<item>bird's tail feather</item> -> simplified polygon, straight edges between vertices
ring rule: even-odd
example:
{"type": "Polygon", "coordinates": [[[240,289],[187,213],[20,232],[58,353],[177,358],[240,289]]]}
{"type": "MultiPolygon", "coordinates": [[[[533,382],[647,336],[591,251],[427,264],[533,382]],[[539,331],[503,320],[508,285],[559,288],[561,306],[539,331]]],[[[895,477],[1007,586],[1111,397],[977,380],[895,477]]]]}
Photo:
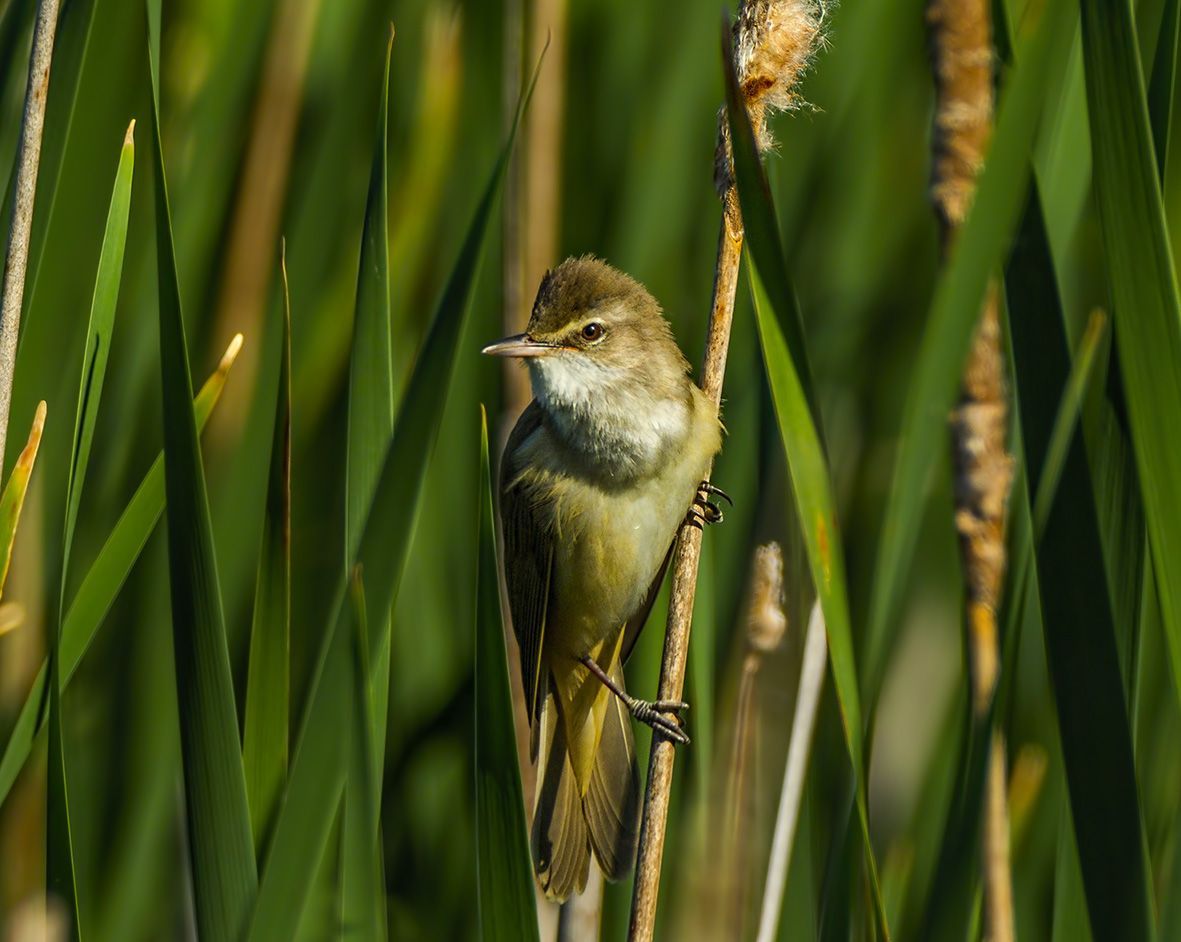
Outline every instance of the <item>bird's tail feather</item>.
{"type": "MultiPolygon", "coordinates": [[[[613,881],[622,879],[631,869],[635,861],[640,822],[639,777],[630,715],[618,697],[611,695],[595,760],[587,791],[583,799],[583,809],[594,854],[606,878],[613,881]]],[[[624,682],[621,665],[617,659],[611,671],[612,680],[623,689],[624,682]]]]}
{"type": "Polygon", "coordinates": [[[537,881],[548,899],[560,902],[585,889],[589,869],[590,855],[587,826],[567,744],[565,725],[560,716],[552,684],[540,715],[539,775],[530,844],[537,881]]]}
{"type": "MultiPolygon", "coordinates": [[[[548,898],[561,902],[585,888],[592,851],[607,880],[621,880],[634,865],[640,822],[639,777],[630,716],[618,698],[611,696],[599,745],[585,796],[581,795],[570,759],[564,723],[552,683],[540,716],[540,757],[538,786],[531,837],[531,849],[538,882],[548,898]]],[[[611,672],[612,679],[623,688],[622,668],[617,661],[611,672]]]]}

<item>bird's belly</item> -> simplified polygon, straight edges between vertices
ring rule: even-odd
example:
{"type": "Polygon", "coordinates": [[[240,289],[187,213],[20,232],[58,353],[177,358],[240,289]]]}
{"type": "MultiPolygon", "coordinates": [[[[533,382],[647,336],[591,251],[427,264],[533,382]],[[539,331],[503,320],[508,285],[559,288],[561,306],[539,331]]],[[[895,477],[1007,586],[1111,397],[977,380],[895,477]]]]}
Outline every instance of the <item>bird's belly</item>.
{"type": "Polygon", "coordinates": [[[630,488],[631,493],[595,491],[578,496],[578,515],[559,513],[559,532],[555,550],[550,610],[547,614],[546,649],[551,658],[580,658],[588,654],[598,657],[601,643],[615,640],[628,619],[640,609],[693,498],[700,475],[695,468],[678,468],[679,474],[663,473],[659,479],[630,488]]]}

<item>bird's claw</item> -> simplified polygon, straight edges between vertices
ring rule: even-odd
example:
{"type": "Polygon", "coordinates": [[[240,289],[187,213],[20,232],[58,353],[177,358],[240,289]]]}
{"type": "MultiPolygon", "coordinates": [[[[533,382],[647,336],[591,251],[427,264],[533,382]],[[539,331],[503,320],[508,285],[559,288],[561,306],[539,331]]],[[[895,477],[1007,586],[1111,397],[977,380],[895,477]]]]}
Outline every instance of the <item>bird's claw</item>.
{"type": "Polygon", "coordinates": [[[720,488],[707,481],[702,481],[699,485],[699,494],[704,493],[704,494],[715,495],[725,500],[730,506],[734,506],[732,498],[724,491],[720,488]]]}
{"type": "Polygon", "coordinates": [[[699,484],[693,503],[690,508],[686,520],[687,524],[703,530],[705,524],[721,523],[724,518],[722,510],[714,503],[707,498],[711,495],[717,495],[733,505],[733,500],[723,491],[706,480],[699,484]]]}
{"type": "Polygon", "coordinates": [[[646,701],[633,698],[629,698],[627,705],[633,717],[656,731],[661,733],[674,743],[687,745],[691,742],[681,725],[680,712],[688,709],[689,705],[683,701],[669,700],[646,701]]]}

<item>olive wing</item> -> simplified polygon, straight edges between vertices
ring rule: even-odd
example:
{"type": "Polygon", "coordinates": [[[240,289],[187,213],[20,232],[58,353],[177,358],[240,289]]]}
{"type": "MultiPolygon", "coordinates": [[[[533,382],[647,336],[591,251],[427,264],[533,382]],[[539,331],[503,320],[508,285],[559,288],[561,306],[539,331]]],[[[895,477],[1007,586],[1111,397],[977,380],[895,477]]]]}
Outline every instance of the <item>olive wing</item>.
{"type": "Polygon", "coordinates": [[[554,535],[544,506],[539,506],[520,481],[522,445],[541,427],[543,413],[539,405],[534,400],[519,419],[508,440],[501,465],[501,511],[504,539],[505,577],[514,632],[518,642],[526,708],[530,726],[534,728],[539,710],[539,691],[542,686],[541,657],[549,595],[554,546],[554,535]]]}

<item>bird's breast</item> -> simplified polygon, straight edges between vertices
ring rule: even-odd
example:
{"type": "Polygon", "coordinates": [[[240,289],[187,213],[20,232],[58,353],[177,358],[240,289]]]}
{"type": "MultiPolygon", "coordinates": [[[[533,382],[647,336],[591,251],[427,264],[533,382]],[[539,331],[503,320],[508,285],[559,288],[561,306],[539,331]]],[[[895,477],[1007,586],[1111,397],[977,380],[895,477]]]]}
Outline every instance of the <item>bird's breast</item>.
{"type": "Polygon", "coordinates": [[[626,622],[640,609],[701,481],[720,445],[720,431],[715,412],[695,410],[701,417],[679,448],[671,449],[653,472],[621,486],[606,487],[595,477],[560,472],[549,477],[548,494],[537,496],[550,506],[556,539],[545,645],[547,656],[582,657],[602,642],[615,638],[626,622]]]}

